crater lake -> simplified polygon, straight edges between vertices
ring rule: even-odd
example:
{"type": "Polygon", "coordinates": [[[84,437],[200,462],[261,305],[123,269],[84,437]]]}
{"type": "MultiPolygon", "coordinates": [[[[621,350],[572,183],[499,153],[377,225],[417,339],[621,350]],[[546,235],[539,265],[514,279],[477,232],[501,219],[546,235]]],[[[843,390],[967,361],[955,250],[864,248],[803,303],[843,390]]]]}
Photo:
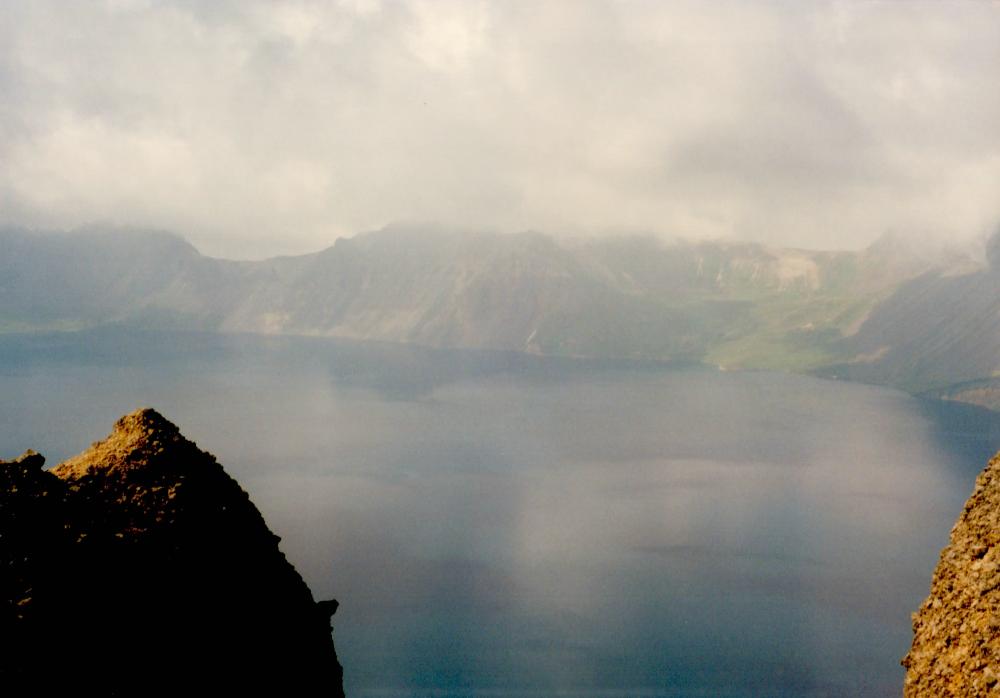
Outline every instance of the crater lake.
{"type": "Polygon", "coordinates": [[[782,373],[722,372],[702,366],[544,358],[512,353],[455,351],[311,338],[106,330],[73,333],[0,336],[0,459],[34,447],[53,465],[107,434],[117,417],[140,406],[154,406],[225,467],[248,492],[317,597],[339,599],[334,632],[349,696],[879,696],[899,693],[904,675],[899,662],[911,642],[910,615],[926,595],[937,556],[980,471],[1000,444],[1000,414],[960,404],[921,400],[895,390],[782,373]]]}

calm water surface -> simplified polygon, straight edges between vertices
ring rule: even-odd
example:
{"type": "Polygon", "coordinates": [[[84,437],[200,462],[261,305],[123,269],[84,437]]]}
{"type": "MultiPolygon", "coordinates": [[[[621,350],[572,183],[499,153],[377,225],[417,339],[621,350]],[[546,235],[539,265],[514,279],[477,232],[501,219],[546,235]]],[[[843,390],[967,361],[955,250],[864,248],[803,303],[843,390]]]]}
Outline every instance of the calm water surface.
{"type": "Polygon", "coordinates": [[[910,640],[909,616],[926,594],[936,557],[977,473],[1000,444],[1000,416],[964,406],[922,402],[892,390],[772,373],[723,373],[693,368],[537,359],[496,353],[440,352],[328,341],[109,331],[76,335],[0,339],[0,458],[34,447],[55,463],[106,434],[117,417],[142,405],[155,406],[240,480],[283,541],[282,548],[319,597],[340,599],[334,634],[351,696],[717,696],[899,695],[903,673],[898,664],[910,640]]]}

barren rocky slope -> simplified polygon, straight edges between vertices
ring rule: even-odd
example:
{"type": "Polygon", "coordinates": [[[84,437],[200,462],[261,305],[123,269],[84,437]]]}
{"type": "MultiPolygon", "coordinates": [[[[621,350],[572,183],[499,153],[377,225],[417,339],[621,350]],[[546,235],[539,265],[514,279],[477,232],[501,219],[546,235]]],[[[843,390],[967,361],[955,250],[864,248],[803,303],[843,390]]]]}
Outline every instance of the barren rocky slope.
{"type": "Polygon", "coordinates": [[[913,617],[914,638],[911,649],[902,662],[907,669],[904,692],[907,697],[939,698],[965,696],[1000,695],[1000,455],[994,457],[978,479],[974,490],[952,531],[949,544],[943,550],[933,576],[930,594],[913,617]]]}
{"type": "Polygon", "coordinates": [[[12,463],[0,462],[0,650],[0,679],[7,695],[48,695],[60,689],[97,695],[177,695],[197,687],[210,694],[303,695],[342,696],[342,672],[333,647],[329,621],[337,602],[316,603],[305,583],[278,548],[278,541],[246,494],[211,456],[183,437],[175,426],[148,408],[120,418],[109,438],[48,472],[41,469],[45,459],[31,451],[12,463]]]}

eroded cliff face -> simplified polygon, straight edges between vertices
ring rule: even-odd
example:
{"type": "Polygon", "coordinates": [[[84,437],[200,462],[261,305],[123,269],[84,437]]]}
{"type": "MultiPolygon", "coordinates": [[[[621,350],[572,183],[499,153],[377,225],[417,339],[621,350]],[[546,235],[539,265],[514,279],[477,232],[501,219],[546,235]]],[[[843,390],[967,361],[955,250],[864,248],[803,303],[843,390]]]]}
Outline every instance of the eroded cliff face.
{"type": "Polygon", "coordinates": [[[1000,695],[1000,549],[1000,455],[997,455],[979,476],[974,490],[952,531],[949,544],[943,550],[932,580],[931,593],[913,616],[914,639],[910,650],[902,662],[907,669],[904,691],[906,697],[931,697],[1000,695]]]}
{"type": "Polygon", "coordinates": [[[121,418],[107,439],[49,471],[42,470],[44,459],[31,451],[12,463],[0,463],[0,679],[7,695],[43,695],[65,689],[98,695],[175,695],[193,690],[228,695],[243,691],[256,695],[342,696],[342,671],[336,657],[329,625],[336,601],[316,603],[305,583],[278,548],[278,540],[242,489],[209,454],[201,451],[162,416],[148,408],[121,418]]]}

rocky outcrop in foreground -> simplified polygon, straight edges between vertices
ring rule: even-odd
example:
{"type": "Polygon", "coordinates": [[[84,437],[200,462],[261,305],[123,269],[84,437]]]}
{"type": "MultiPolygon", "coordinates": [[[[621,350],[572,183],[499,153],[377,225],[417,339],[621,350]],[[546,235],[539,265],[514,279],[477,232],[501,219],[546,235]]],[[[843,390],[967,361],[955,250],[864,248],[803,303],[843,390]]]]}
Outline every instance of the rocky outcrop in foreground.
{"type": "Polygon", "coordinates": [[[975,489],[952,530],[949,544],[942,552],[932,580],[931,593],[913,617],[914,638],[911,649],[901,663],[907,668],[904,691],[906,697],[932,697],[1000,695],[1000,454],[990,462],[977,479],[975,489]]]}
{"type": "Polygon", "coordinates": [[[336,601],[316,603],[305,583],[278,548],[278,541],[246,494],[212,457],[184,438],[175,426],[148,408],[121,418],[108,438],[50,471],[42,470],[44,458],[30,451],[14,462],[0,462],[0,682],[6,695],[48,695],[67,689],[78,695],[237,695],[342,696],[342,675],[329,628],[336,601]]]}

